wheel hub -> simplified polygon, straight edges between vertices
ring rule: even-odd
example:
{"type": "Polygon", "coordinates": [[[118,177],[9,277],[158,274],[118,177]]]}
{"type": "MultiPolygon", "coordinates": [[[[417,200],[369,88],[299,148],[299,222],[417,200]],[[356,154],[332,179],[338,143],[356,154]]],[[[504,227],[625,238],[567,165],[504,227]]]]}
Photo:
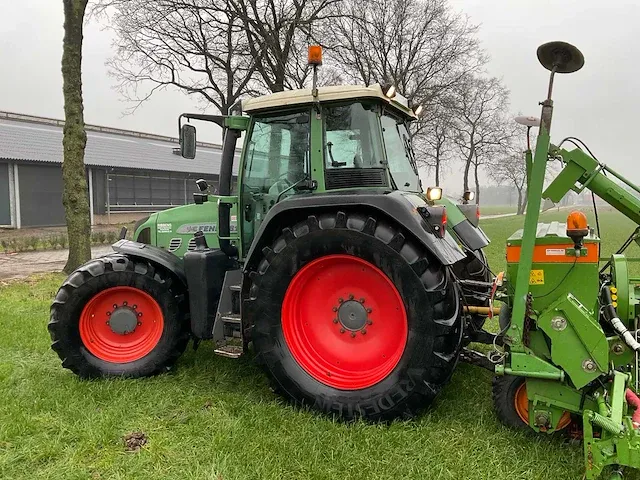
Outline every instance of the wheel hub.
{"type": "Polygon", "coordinates": [[[138,321],[136,312],[132,309],[128,307],[123,306],[115,309],[111,314],[109,318],[109,325],[113,333],[124,335],[133,332],[137,325],[138,321]]]}
{"type": "Polygon", "coordinates": [[[358,331],[363,329],[367,323],[367,313],[365,307],[359,302],[355,300],[348,300],[341,304],[338,310],[338,318],[342,326],[346,329],[352,331],[358,331]]]}

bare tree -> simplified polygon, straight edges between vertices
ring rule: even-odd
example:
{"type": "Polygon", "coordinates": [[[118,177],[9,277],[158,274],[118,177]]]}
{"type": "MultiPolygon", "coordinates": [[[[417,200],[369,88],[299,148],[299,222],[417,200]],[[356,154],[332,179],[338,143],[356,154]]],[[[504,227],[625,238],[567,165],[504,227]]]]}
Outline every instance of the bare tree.
{"type": "Polygon", "coordinates": [[[507,146],[513,137],[514,133],[513,123],[508,116],[509,93],[498,78],[488,78],[473,76],[469,76],[454,90],[451,106],[454,118],[453,127],[455,131],[454,141],[464,163],[463,187],[465,191],[469,190],[469,175],[473,167],[476,191],[476,204],[480,199],[479,178],[478,173],[481,166],[487,164],[493,156],[499,155],[503,148],[507,146]]]}
{"type": "Polygon", "coordinates": [[[469,23],[466,17],[453,13],[446,0],[343,0],[338,6],[341,15],[326,24],[327,30],[324,37],[338,63],[353,82],[369,85],[377,82],[394,84],[413,104],[421,104],[426,107],[472,72],[477,70],[486,63],[486,57],[480,48],[476,35],[477,27],[469,23]]]}
{"type": "Polygon", "coordinates": [[[493,163],[491,169],[493,178],[498,184],[505,183],[515,188],[518,194],[517,215],[521,215],[525,212],[527,201],[527,184],[526,167],[524,153],[512,151],[508,156],[500,158],[500,160],[493,163]]]}
{"type": "Polygon", "coordinates": [[[64,29],[62,67],[65,122],[63,133],[63,200],[69,240],[69,256],[63,271],[69,273],[91,258],[90,237],[91,231],[87,184],[84,162],[84,153],[87,139],[84,125],[81,68],[82,63],[83,23],[88,0],[63,0],[64,12],[64,29]]]}
{"type": "Polygon", "coordinates": [[[440,185],[441,178],[444,170],[452,159],[453,151],[455,147],[454,138],[455,131],[453,127],[453,120],[450,110],[442,104],[437,104],[431,111],[429,115],[429,121],[423,122],[424,126],[417,135],[414,135],[413,142],[418,165],[424,167],[429,171],[433,171],[435,176],[435,185],[440,185]]]}
{"type": "Polygon", "coordinates": [[[110,26],[116,34],[116,53],[108,62],[111,72],[118,81],[118,88],[127,99],[134,102],[133,110],[159,89],[173,87],[215,106],[220,112],[225,113],[244,93],[252,93],[251,82],[262,57],[255,56],[248,46],[243,22],[233,10],[229,1],[213,2],[206,0],[159,0],[152,2],[144,0],[98,0],[92,13],[106,15],[110,26]]]}
{"type": "Polygon", "coordinates": [[[241,19],[248,46],[252,57],[261,59],[256,66],[260,82],[269,92],[277,92],[292,88],[303,88],[311,71],[307,64],[306,45],[313,36],[312,28],[332,17],[331,6],[340,3],[342,0],[228,0],[231,10],[241,19]]]}

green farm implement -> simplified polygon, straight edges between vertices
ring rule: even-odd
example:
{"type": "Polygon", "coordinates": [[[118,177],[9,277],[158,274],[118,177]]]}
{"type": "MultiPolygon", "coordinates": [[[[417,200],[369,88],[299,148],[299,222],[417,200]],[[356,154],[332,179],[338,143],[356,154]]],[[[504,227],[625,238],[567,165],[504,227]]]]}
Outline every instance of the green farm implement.
{"type": "MultiPolygon", "coordinates": [[[[408,129],[419,111],[388,85],[315,87],[278,93],[245,101],[232,115],[183,114],[179,119],[181,150],[186,159],[196,155],[196,130],[190,121],[214,122],[225,131],[217,195],[210,194],[206,182],[199,182],[194,204],[153,214],[136,225],[134,240],[114,243],[114,253],[86,263],[64,281],[52,305],[49,332],[63,365],[82,377],[122,376],[141,377],[169,370],[190,341],[212,340],[214,353],[236,359],[250,350],[269,376],[275,391],[289,400],[346,419],[387,420],[414,415],[433,402],[461,359],[495,371],[493,392],[497,415],[507,425],[548,433],[564,430],[583,437],[587,478],[597,478],[605,468],[617,475],[624,466],[640,468],[638,373],[639,279],[629,278],[624,249],[638,236],[634,234],[612,258],[600,259],[600,239],[580,212],[572,212],[566,223],[538,224],[542,198],[557,202],[570,191],[589,190],[640,225],[640,189],[597,160],[586,147],[563,148],[576,138],[550,144],[553,80],[556,73],[571,73],[583,67],[583,56],[574,46],[554,41],[538,48],[538,59],[552,74],[540,121],[528,117],[522,124],[540,129],[534,154],[527,150],[528,204],[524,227],[507,240],[507,271],[493,278],[482,250],[489,242],[477,223],[476,206],[448,201],[438,187],[422,191],[408,129]],[[545,189],[546,166],[550,159],[562,161],[563,169],[545,189]],[[484,318],[499,312],[500,333],[484,331],[484,318]],[[484,343],[495,347],[489,355],[472,350],[471,343],[484,343]],[[242,154],[235,149],[243,135],[242,154]]],[[[308,56],[314,71],[321,62],[317,48],[308,56]]]]}

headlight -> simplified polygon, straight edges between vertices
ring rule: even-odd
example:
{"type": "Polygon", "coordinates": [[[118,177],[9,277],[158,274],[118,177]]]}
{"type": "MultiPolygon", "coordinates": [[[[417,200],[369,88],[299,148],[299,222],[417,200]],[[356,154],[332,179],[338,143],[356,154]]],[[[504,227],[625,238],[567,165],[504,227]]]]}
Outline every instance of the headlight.
{"type": "Polygon", "coordinates": [[[442,197],[442,188],[438,187],[429,187],[426,192],[426,196],[429,201],[433,201],[440,200],[442,197]]]}
{"type": "Polygon", "coordinates": [[[470,201],[474,200],[475,196],[475,192],[471,191],[465,191],[463,195],[463,199],[466,201],[470,201]]]}

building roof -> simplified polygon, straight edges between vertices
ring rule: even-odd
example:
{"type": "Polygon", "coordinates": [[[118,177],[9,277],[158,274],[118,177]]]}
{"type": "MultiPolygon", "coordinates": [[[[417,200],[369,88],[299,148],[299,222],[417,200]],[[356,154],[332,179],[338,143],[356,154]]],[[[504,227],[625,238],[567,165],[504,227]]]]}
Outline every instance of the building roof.
{"type": "MultiPolygon", "coordinates": [[[[173,153],[173,149],[179,148],[178,140],[174,138],[92,125],[86,125],[87,135],[87,144],[85,152],[85,165],[92,166],[126,168],[202,174],[218,174],[220,169],[221,149],[219,145],[199,143],[195,160],[189,160],[173,153]]],[[[61,164],[63,159],[62,134],[64,121],[4,112],[0,112],[0,159],[7,159],[61,164]]],[[[237,160],[234,164],[234,173],[237,172],[237,160]]]]}
{"type": "MultiPolygon", "coordinates": [[[[321,102],[347,100],[357,98],[375,98],[381,100],[397,109],[412,118],[416,118],[412,110],[408,108],[405,98],[397,94],[392,100],[384,95],[382,88],[378,83],[367,87],[352,85],[330,86],[322,87],[318,88],[318,96],[317,100],[321,102]]],[[[298,105],[311,104],[316,101],[311,89],[300,89],[280,92],[255,98],[243,100],[242,105],[243,111],[249,112],[279,107],[298,105]]]]}

